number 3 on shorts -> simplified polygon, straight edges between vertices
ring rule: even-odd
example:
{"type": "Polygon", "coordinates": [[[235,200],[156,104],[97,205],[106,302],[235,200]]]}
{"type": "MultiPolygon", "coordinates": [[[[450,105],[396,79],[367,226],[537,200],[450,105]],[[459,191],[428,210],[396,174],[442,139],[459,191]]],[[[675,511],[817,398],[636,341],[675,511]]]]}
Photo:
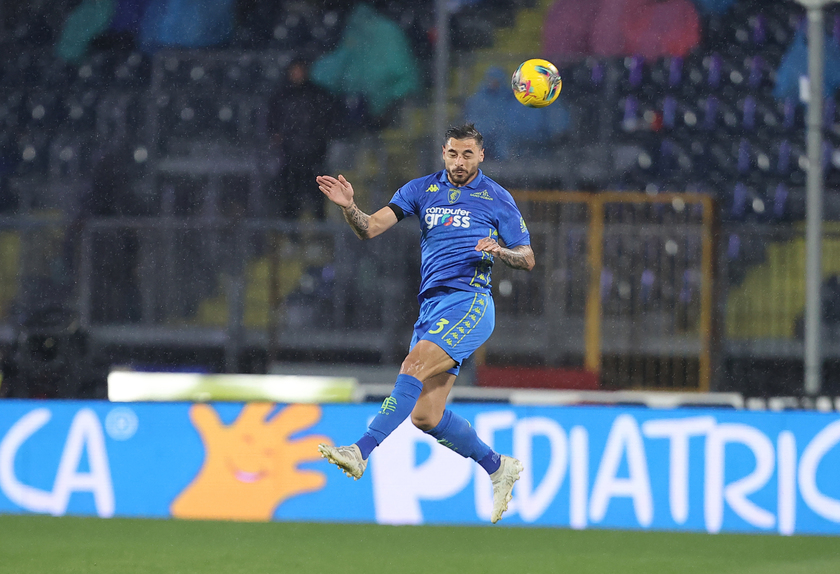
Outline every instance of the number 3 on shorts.
{"type": "Polygon", "coordinates": [[[448,323],[450,322],[446,319],[441,318],[437,323],[435,329],[429,331],[428,333],[431,334],[436,334],[440,333],[448,323]]]}

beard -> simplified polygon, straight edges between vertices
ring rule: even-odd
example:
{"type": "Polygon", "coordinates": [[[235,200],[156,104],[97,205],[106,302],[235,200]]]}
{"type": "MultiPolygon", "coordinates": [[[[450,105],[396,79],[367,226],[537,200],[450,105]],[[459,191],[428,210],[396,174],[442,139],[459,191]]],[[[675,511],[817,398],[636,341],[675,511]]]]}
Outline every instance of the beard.
{"type": "Polygon", "coordinates": [[[477,173],[477,171],[471,172],[466,170],[459,172],[455,172],[447,169],[447,175],[450,181],[454,184],[459,186],[465,184],[471,177],[477,173]]]}

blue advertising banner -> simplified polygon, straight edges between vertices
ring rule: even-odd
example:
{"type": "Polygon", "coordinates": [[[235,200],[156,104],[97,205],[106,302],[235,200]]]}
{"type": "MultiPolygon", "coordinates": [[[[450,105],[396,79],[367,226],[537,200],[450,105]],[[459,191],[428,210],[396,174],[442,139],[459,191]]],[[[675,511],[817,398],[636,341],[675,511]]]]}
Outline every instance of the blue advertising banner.
{"type": "MultiPolygon", "coordinates": [[[[317,443],[349,444],[358,438],[378,409],[376,405],[133,403],[7,400],[0,402],[0,512],[249,520],[372,522],[392,524],[488,524],[493,500],[490,481],[482,469],[405,423],[373,453],[365,477],[355,482],[318,457],[317,443]]],[[[469,420],[481,437],[498,451],[518,457],[526,466],[502,525],[799,534],[840,534],[840,416],[836,413],[796,412],[756,412],[691,409],[672,410],[614,407],[533,407],[458,403],[450,407],[469,420]]]]}

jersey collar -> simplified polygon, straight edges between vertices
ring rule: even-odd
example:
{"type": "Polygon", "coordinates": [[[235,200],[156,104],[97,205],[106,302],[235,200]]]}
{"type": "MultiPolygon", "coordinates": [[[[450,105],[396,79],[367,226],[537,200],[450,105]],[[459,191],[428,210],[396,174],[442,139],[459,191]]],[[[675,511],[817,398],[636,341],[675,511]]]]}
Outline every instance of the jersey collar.
{"type": "MultiPolygon", "coordinates": [[[[483,173],[480,168],[475,178],[468,184],[459,188],[460,189],[476,189],[479,185],[483,179],[483,173]]],[[[447,174],[445,169],[440,171],[438,175],[438,180],[445,185],[449,187],[456,187],[448,179],[447,174]]]]}

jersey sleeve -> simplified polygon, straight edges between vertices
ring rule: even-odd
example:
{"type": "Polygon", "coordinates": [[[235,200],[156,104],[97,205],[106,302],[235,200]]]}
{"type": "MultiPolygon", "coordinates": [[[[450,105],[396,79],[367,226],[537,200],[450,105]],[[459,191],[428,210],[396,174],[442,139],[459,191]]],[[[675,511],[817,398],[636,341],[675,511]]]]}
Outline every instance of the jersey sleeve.
{"type": "Polygon", "coordinates": [[[498,210],[496,215],[497,219],[496,223],[499,234],[505,245],[508,249],[523,245],[530,245],[530,235],[525,222],[515,202],[509,193],[505,193],[498,205],[498,210]]]}
{"type": "Polygon", "coordinates": [[[418,213],[418,207],[416,187],[417,187],[412,180],[399,188],[389,202],[389,204],[393,204],[401,209],[405,217],[418,213]]]}

